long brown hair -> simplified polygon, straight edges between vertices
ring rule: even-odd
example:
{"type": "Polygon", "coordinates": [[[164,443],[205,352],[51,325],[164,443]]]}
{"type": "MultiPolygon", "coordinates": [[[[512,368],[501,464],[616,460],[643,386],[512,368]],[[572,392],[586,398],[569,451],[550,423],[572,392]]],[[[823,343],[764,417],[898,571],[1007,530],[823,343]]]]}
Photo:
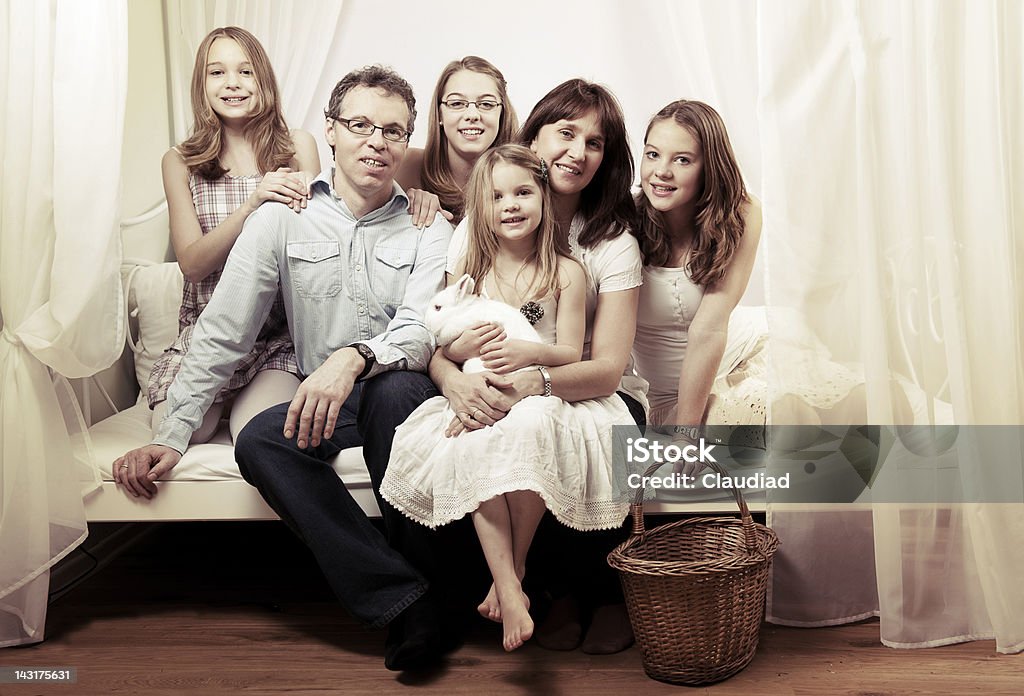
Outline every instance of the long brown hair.
{"type": "Polygon", "coordinates": [[[574,119],[595,109],[604,137],[604,157],[593,179],[581,193],[580,209],[585,221],[578,243],[587,248],[602,240],[615,237],[623,230],[629,230],[633,228],[635,212],[630,190],[633,178],[633,160],[628,143],[622,110],[614,95],[603,86],[580,79],[571,79],[555,87],[536,104],[517,136],[518,142],[528,146],[536,139],[541,128],[564,119],[574,119]]]}
{"type": "Polygon", "coordinates": [[[287,165],[295,155],[293,143],[281,110],[277,81],[268,57],[260,42],[249,32],[239,27],[229,26],[215,29],[205,37],[197,52],[191,82],[191,102],[193,114],[193,127],[190,137],[177,147],[190,172],[194,172],[207,179],[218,179],[227,172],[219,160],[223,145],[222,136],[223,125],[206,97],[206,76],[209,51],[214,41],[220,38],[229,38],[238,43],[252,67],[257,89],[253,97],[253,115],[244,127],[244,135],[255,151],[257,166],[261,175],[287,165]]]}
{"type": "Polygon", "coordinates": [[[526,262],[536,264],[538,270],[531,288],[535,294],[530,299],[538,299],[556,293],[560,287],[558,269],[560,256],[570,257],[567,245],[561,235],[557,234],[546,173],[538,156],[528,148],[518,145],[506,144],[489,150],[478,159],[471,173],[466,192],[468,231],[469,236],[464,271],[474,279],[477,288],[482,288],[485,275],[492,270],[498,251],[498,241],[494,225],[493,169],[496,164],[503,163],[523,168],[530,173],[542,196],[541,222],[537,230],[535,248],[526,262]]]}
{"type": "MultiPolygon", "coordinates": [[[[667,105],[651,119],[644,136],[645,146],[651,129],[659,121],[671,119],[691,133],[701,149],[703,164],[703,187],[695,206],[695,233],[688,268],[691,279],[697,284],[710,285],[723,277],[737,249],[744,230],[743,207],[750,200],[723,121],[713,108],[699,101],[679,100],[667,105]]],[[[671,256],[671,236],[662,214],[653,208],[645,195],[641,193],[637,198],[638,222],[637,235],[645,265],[664,266],[671,256]]]]}
{"type": "Polygon", "coordinates": [[[511,142],[518,127],[518,118],[508,96],[506,80],[501,72],[487,60],[473,55],[448,63],[442,71],[435,86],[428,118],[428,130],[421,172],[421,181],[425,189],[437,195],[443,207],[453,213],[456,221],[463,217],[465,209],[465,199],[464,192],[455,181],[451,171],[448,155],[448,139],[441,127],[440,114],[441,104],[448,81],[457,71],[466,70],[486,75],[494,79],[498,90],[498,98],[501,103],[497,136],[490,147],[495,147],[511,142]]]}

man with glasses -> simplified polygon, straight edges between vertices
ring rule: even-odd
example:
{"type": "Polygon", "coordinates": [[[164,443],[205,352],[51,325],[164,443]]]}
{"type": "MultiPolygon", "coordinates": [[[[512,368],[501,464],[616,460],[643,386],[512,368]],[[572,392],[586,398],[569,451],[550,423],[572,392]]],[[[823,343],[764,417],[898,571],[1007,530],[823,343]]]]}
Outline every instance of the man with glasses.
{"type": "Polygon", "coordinates": [[[385,472],[395,429],[421,402],[439,393],[425,373],[435,345],[421,318],[428,301],[443,286],[445,259],[452,228],[440,215],[427,229],[416,229],[408,212],[408,199],[393,178],[405,155],[415,118],[415,101],[410,84],[389,69],[375,66],[350,72],[334,88],[326,112],[326,137],[333,154],[333,167],[312,181],[309,206],[298,215],[285,206],[262,206],[250,216],[232,250],[213,298],[199,319],[188,354],[168,394],[168,412],[149,451],[153,481],[176,464],[217,391],[252,344],[281,288],[300,371],[306,376],[290,404],[280,404],[256,416],[238,436],[234,452],[243,476],[312,550],[335,593],[350,613],[374,626],[390,625],[385,664],[389,669],[406,669],[432,662],[443,652],[437,603],[420,570],[432,563],[429,532],[379,501],[391,545],[362,512],[328,462],[341,450],[362,445],[375,493],[385,472]]]}

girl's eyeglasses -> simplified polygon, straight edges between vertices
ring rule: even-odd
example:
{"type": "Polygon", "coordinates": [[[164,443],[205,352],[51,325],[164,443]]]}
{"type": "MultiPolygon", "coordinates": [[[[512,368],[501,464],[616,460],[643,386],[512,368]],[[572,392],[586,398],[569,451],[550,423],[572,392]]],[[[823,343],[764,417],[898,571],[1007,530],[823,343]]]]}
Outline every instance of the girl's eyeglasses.
{"type": "Polygon", "coordinates": [[[468,108],[469,104],[475,106],[478,111],[483,112],[490,112],[503,105],[499,102],[491,100],[470,101],[463,99],[451,99],[439,102],[452,111],[462,111],[468,108]]]}

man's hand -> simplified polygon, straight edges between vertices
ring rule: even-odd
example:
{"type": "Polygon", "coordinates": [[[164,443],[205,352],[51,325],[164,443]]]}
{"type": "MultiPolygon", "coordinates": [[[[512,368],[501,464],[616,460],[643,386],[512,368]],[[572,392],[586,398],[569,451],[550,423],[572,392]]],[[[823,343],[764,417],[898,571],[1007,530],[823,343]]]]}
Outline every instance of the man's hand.
{"type": "Polygon", "coordinates": [[[115,461],[112,466],[113,479],[119,485],[124,486],[127,491],[136,497],[152,498],[157,492],[155,481],[172,469],[180,460],[182,455],[174,449],[161,445],[150,444],[130,451],[115,461]]]}
{"type": "Polygon", "coordinates": [[[322,438],[331,438],[340,410],[351,392],[356,379],[366,364],[355,348],[346,347],[335,352],[318,368],[301,383],[289,407],[284,427],[284,436],[289,439],[297,434],[297,446],[304,450],[307,446],[318,447],[322,438]]]}

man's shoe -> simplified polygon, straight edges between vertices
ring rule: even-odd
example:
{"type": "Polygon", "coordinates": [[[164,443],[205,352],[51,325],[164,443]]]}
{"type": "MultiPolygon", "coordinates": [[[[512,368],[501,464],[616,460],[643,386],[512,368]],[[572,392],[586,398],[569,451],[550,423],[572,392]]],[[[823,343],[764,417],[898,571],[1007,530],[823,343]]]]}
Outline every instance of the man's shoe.
{"type": "Polygon", "coordinates": [[[420,598],[401,613],[391,622],[385,646],[385,668],[394,671],[401,671],[427,668],[439,663],[445,651],[445,644],[442,640],[439,612],[433,602],[425,598],[420,598]]]}

